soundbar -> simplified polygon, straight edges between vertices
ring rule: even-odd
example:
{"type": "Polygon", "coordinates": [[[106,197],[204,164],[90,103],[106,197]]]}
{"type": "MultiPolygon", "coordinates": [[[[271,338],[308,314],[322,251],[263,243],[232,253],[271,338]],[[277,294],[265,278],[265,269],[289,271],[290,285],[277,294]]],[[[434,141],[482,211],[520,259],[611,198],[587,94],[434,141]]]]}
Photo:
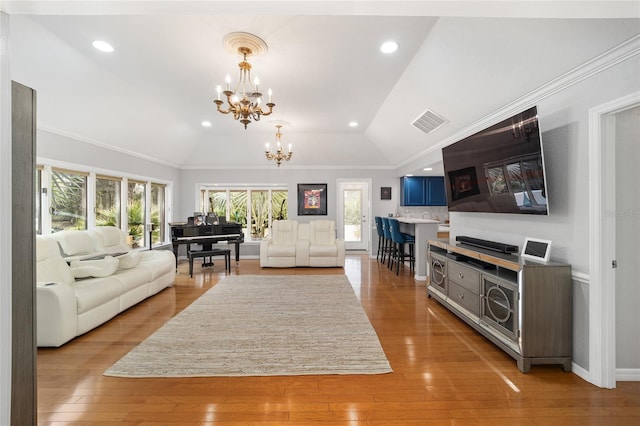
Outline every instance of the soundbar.
{"type": "Polygon", "coordinates": [[[468,245],[470,245],[481,248],[508,254],[511,253],[516,253],[520,250],[518,246],[501,243],[487,240],[464,236],[457,236],[455,240],[468,245]]]}

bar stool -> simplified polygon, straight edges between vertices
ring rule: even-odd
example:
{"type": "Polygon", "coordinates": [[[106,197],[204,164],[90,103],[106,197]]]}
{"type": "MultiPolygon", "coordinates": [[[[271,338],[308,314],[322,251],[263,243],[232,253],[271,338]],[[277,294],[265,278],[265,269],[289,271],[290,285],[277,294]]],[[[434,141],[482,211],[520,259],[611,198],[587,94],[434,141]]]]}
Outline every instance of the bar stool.
{"type": "Polygon", "coordinates": [[[389,217],[382,217],[384,239],[383,244],[383,248],[384,246],[382,261],[384,265],[385,261],[385,258],[387,258],[387,267],[391,269],[391,261],[393,245],[392,241],[390,228],[389,221],[389,217]]]}
{"type": "Polygon", "coordinates": [[[385,244],[385,239],[382,220],[381,216],[376,216],[375,219],[376,229],[378,236],[378,248],[376,257],[377,261],[378,259],[384,256],[384,251],[386,247],[385,244]]]}
{"type": "Polygon", "coordinates": [[[400,263],[404,263],[408,257],[410,271],[413,271],[415,262],[414,248],[415,244],[415,237],[411,235],[401,232],[400,229],[398,220],[394,218],[390,218],[389,221],[393,247],[392,256],[392,268],[395,261],[396,275],[398,275],[400,263]],[[409,245],[409,253],[405,253],[405,245],[409,245]]]}

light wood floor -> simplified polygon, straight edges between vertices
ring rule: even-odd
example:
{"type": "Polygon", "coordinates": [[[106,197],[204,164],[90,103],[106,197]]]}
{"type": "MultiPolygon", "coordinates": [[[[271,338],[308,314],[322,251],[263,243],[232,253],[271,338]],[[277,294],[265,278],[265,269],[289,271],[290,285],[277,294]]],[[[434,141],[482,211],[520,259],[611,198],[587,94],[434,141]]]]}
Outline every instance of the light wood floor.
{"type": "Polygon", "coordinates": [[[238,268],[232,267],[232,274],[347,274],[378,335],[394,372],[382,375],[148,379],[127,379],[102,376],[103,371],[224,277],[223,267],[218,262],[212,270],[196,266],[193,280],[189,278],[187,262],[181,262],[174,286],[132,308],[100,327],[56,349],[39,349],[38,354],[38,415],[40,424],[141,425],[263,424],[384,425],[640,425],[640,383],[620,382],[615,390],[601,389],[587,383],[574,374],[564,372],[560,366],[533,366],[529,374],[520,374],[514,361],[434,301],[426,297],[424,283],[416,283],[405,269],[398,277],[376,261],[361,255],[348,255],[345,269],[260,269],[257,260],[242,260],[238,268]]]}

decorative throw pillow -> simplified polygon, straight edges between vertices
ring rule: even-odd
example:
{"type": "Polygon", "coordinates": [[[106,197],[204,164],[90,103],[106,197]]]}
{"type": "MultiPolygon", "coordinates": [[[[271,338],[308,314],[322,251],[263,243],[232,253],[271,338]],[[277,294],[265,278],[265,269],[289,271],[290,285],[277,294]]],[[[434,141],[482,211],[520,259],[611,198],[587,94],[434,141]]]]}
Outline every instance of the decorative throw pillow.
{"type": "Polygon", "coordinates": [[[118,260],[111,256],[105,256],[103,259],[95,260],[72,261],[70,264],[70,269],[75,278],[100,277],[104,277],[112,275],[117,269],[119,264],[118,260]]]}
{"type": "Polygon", "coordinates": [[[136,267],[140,262],[142,257],[140,252],[136,251],[132,251],[125,254],[126,255],[118,256],[117,259],[119,262],[119,269],[130,269],[136,267]]]}

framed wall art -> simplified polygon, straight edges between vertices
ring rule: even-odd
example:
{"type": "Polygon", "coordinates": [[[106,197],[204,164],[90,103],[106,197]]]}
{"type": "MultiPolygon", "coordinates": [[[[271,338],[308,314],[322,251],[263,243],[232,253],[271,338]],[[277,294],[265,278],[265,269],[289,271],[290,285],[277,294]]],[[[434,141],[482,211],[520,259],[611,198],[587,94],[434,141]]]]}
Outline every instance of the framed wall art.
{"type": "Polygon", "coordinates": [[[381,187],[381,192],[380,199],[383,200],[391,200],[392,198],[392,196],[391,187],[381,187]]]}
{"type": "Polygon", "coordinates": [[[327,184],[298,184],[298,215],[327,215],[327,184]]]}

